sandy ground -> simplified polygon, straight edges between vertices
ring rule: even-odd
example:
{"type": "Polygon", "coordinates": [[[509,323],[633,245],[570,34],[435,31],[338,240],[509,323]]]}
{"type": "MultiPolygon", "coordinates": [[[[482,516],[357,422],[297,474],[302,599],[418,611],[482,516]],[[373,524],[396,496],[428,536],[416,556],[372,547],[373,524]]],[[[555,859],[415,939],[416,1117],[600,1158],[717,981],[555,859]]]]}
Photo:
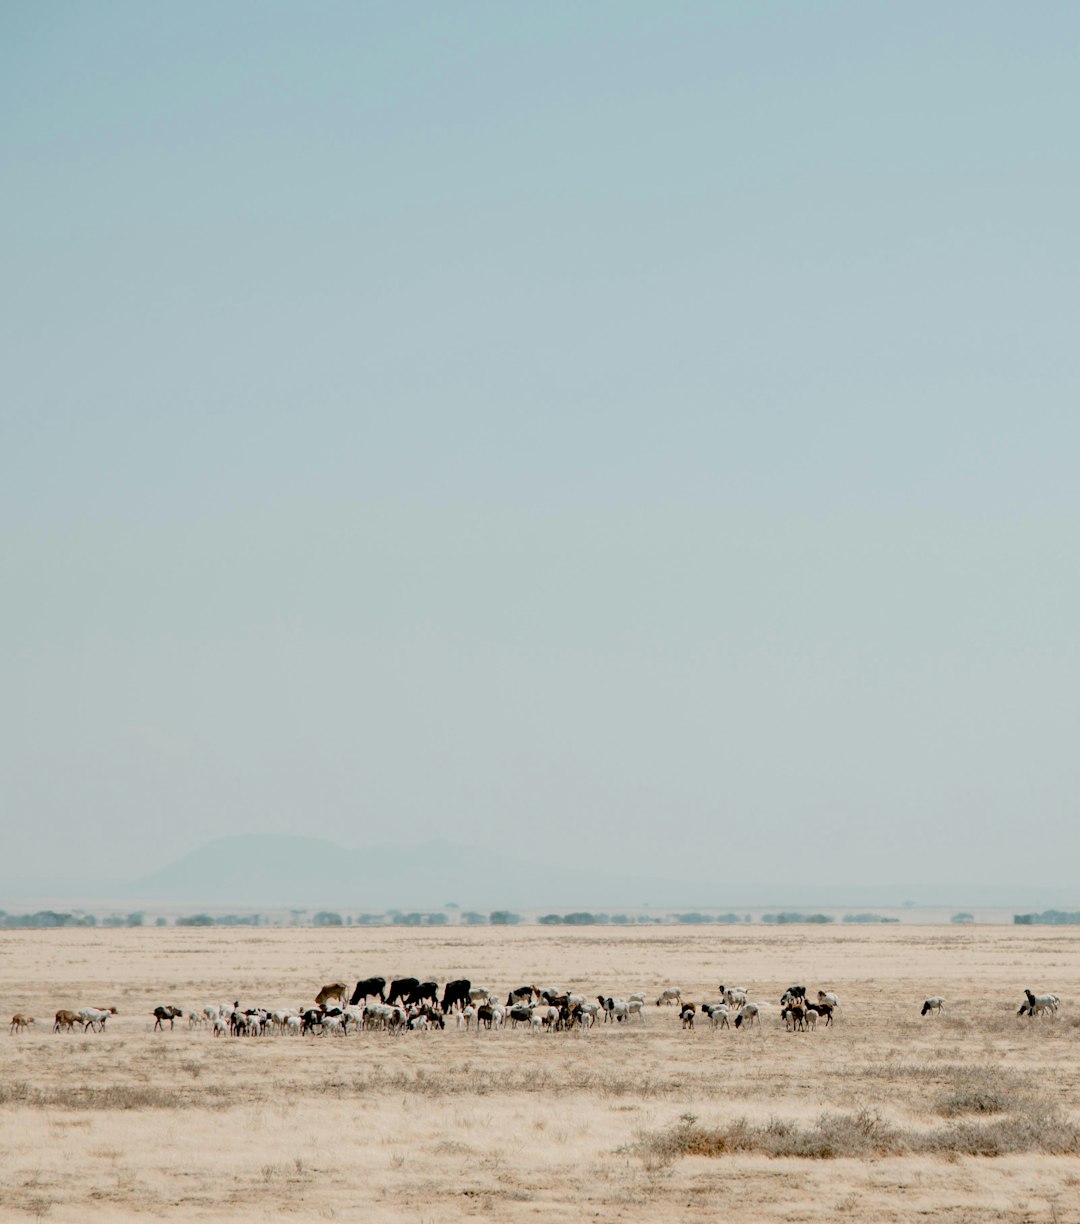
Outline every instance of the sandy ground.
{"type": "Polygon", "coordinates": [[[675,1215],[758,1220],[939,1220],[1080,1221],[1080,1157],[1036,1153],[983,1157],[944,1154],[817,1160],[747,1154],[658,1160],[647,1138],[695,1119],[700,1126],[775,1118],[813,1122],[824,1112],[870,1109],[901,1128],[941,1124],[933,1104],[960,1068],[1018,1085],[1079,1121],[1080,929],[978,927],[714,928],[155,929],[0,932],[0,999],[8,1017],[20,1009],[38,1018],[34,1031],[0,1040],[0,1220],[267,1219],[270,1212],[298,1220],[440,1221],[454,1218],[657,1220],[675,1215]],[[833,1029],[789,1035],[775,1007],[759,1032],[682,1031],[674,1010],[648,1005],[645,1023],[603,1027],[588,1034],[464,1033],[361,1034],[346,1038],[214,1039],[204,1031],[152,1032],[151,1008],[162,1002],[197,1008],[208,1002],[295,1006],[310,1000],[321,983],[375,974],[470,980],[504,991],[525,983],[623,995],[677,985],[692,999],[715,998],[718,982],[748,986],[754,999],[773,1001],[793,981],[837,991],[843,1007],[833,1029]],[[53,1012],[87,1005],[118,1007],[104,1034],[52,1035],[53,1012]],[[1025,986],[1063,996],[1058,1017],[1030,1022],[1014,1015],[1025,986]],[[929,993],[946,996],[946,1015],[923,1020],[918,1007],[929,993]]]}

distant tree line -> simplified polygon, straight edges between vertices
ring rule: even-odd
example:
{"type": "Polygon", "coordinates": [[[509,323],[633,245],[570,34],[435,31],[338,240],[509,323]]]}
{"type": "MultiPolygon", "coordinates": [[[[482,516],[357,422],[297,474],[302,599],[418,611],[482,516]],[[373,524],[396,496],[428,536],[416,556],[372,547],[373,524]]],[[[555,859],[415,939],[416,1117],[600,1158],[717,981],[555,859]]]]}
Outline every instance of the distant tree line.
{"type": "Polygon", "coordinates": [[[1080,911],[1068,911],[1048,910],[1040,913],[1014,914],[1014,923],[1024,925],[1080,925],[1080,911]]]}
{"type": "Polygon", "coordinates": [[[0,911],[0,925],[7,928],[45,928],[68,927],[92,927],[97,925],[97,919],[92,915],[78,915],[66,912],[58,912],[50,910],[44,910],[29,914],[10,914],[5,911],[0,911]]]}
{"type": "Polygon", "coordinates": [[[858,913],[849,913],[844,915],[841,920],[843,923],[858,924],[880,924],[899,923],[899,919],[895,917],[889,917],[867,912],[862,912],[858,913]]]}
{"type": "Polygon", "coordinates": [[[776,914],[769,913],[763,914],[762,921],[769,924],[824,924],[834,922],[834,917],[820,913],[806,914],[793,911],[784,911],[776,914]]]}

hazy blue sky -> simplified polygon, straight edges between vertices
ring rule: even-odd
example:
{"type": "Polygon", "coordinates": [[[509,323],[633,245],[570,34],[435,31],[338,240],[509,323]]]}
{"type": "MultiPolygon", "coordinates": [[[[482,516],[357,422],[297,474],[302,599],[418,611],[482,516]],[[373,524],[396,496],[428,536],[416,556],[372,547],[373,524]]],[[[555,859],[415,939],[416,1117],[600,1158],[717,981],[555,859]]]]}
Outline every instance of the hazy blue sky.
{"type": "Polygon", "coordinates": [[[744,880],[1059,882],[1077,892],[1080,369],[1080,5],[959,3],[145,4],[0,2],[0,692],[0,874],[139,874],[222,832],[313,832],[352,846],[441,836],[547,860],[744,880]]]}

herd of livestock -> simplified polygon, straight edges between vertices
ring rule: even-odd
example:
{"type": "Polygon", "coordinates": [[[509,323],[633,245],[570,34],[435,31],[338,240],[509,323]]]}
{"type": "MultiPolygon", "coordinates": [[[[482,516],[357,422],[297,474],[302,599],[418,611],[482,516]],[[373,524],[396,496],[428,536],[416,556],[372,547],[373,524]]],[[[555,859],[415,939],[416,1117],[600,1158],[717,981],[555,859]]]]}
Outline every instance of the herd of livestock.
{"type": "MultiPolygon", "coordinates": [[[[351,992],[342,981],[323,986],[312,1004],[289,1010],[209,1003],[196,1010],[163,1004],[153,1008],[154,1029],[174,1028],[178,1019],[192,1029],[205,1026],[214,1036],[264,1036],[274,1034],[329,1036],[367,1030],[395,1032],[443,1029],[449,1024],[475,1032],[524,1027],[531,1032],[588,1030],[600,1023],[645,1023],[646,997],[642,991],[623,997],[599,995],[592,999],[582,994],[527,985],[509,991],[505,998],[464,978],[448,982],[442,992],[435,981],[374,977],[359,981],[351,992]]],[[[677,1007],[683,1029],[692,1030],[699,1021],[713,1028],[753,1028],[774,1006],[771,1002],[751,1001],[745,988],[720,985],[716,1001],[690,1002],[676,987],[662,990],[654,1005],[677,1007]]],[[[789,1032],[811,1032],[832,1025],[841,1005],[835,992],[819,990],[814,994],[795,984],[784,992],[779,1002],[779,1018],[789,1032]]],[[[102,1031],[116,1007],[56,1011],[53,1032],[102,1031]]],[[[1033,1017],[1057,1014],[1061,999],[1055,994],[1036,995],[1027,989],[1017,1014],[1033,1017]]],[[[930,996],[922,1004],[921,1015],[941,1015],[946,1007],[942,996],[930,996]]],[[[10,1032],[17,1035],[36,1023],[33,1017],[18,1011],[12,1018],[10,1032]]]]}

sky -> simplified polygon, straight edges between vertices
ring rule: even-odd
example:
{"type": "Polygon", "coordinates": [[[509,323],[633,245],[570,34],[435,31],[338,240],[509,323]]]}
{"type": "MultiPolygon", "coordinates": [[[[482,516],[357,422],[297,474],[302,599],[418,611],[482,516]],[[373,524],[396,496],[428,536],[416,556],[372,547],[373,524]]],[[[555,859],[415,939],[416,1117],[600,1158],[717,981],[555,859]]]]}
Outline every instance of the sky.
{"type": "Polygon", "coordinates": [[[314,834],[353,847],[444,838],[541,862],[744,882],[1043,884],[1077,895],[1080,455],[1080,160],[1075,156],[1080,10],[1075,4],[655,3],[80,3],[0,3],[0,875],[135,877],[226,833],[314,834]]]}

